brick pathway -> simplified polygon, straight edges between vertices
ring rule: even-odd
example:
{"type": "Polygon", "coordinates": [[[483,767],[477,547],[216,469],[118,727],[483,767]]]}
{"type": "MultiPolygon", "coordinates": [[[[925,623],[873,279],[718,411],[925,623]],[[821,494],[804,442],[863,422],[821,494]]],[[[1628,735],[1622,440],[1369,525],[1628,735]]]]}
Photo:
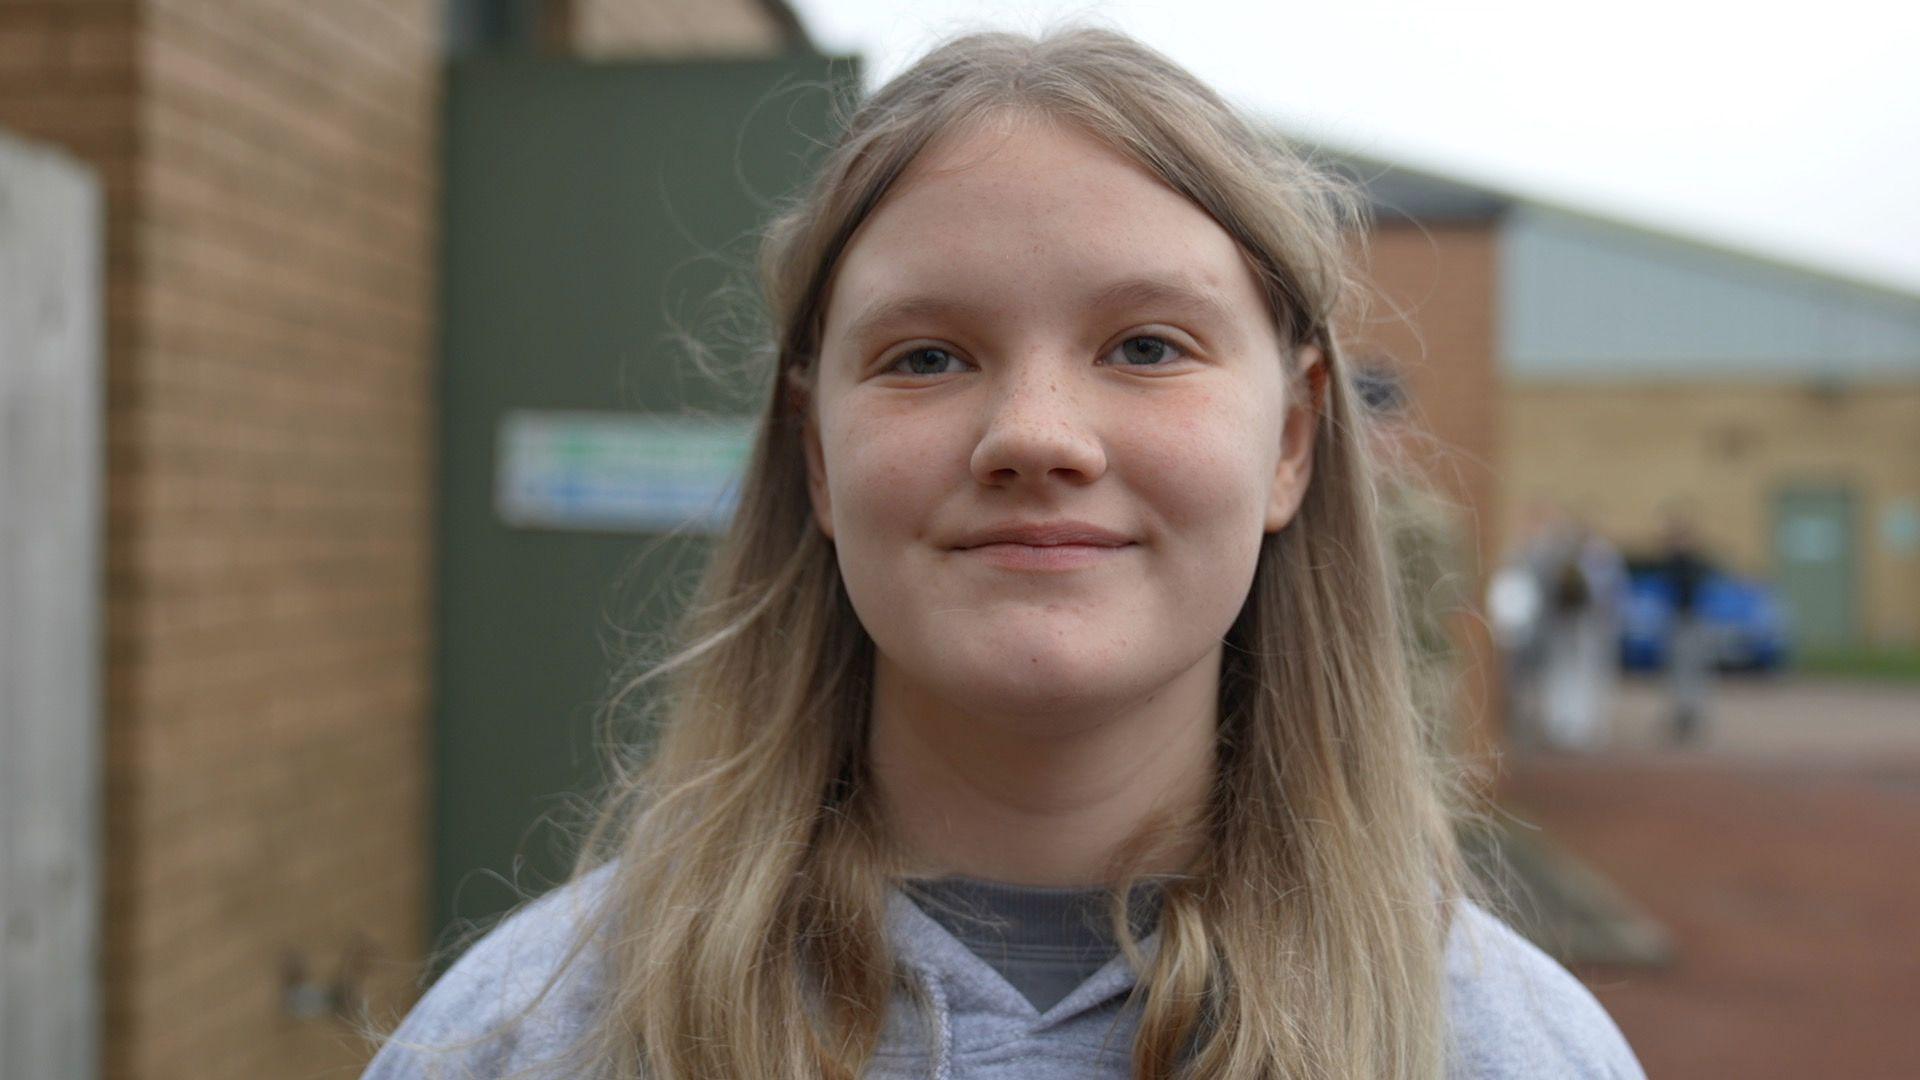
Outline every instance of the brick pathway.
{"type": "Polygon", "coordinates": [[[1654,740],[1624,717],[1616,751],[1591,756],[1537,755],[1510,761],[1508,800],[1519,813],[1615,882],[1672,932],[1678,960],[1665,970],[1583,969],[1579,973],[1618,1021],[1653,1078],[1920,1078],[1920,689],[1788,683],[1723,695],[1719,725],[1704,749],[1675,752],[1647,748],[1654,740]]]}

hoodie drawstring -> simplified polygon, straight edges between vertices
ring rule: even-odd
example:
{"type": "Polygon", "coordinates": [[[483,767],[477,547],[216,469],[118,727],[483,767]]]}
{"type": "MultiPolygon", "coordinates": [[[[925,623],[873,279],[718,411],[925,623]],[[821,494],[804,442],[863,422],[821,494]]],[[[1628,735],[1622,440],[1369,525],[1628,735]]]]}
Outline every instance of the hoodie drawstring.
{"type": "Polygon", "coordinates": [[[951,1080],[952,1074],[953,1040],[953,1025],[951,1011],[946,993],[939,980],[931,971],[921,970],[919,974],[933,1011],[934,1027],[934,1042],[930,1076],[932,1080],[951,1080]]]}

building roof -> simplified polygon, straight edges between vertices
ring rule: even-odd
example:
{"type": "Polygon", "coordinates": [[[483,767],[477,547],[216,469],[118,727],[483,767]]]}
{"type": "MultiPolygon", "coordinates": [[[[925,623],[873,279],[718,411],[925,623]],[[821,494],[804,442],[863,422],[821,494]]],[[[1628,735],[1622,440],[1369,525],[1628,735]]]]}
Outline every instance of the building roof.
{"type": "Polygon", "coordinates": [[[1363,187],[1377,220],[1385,222],[1423,222],[1488,221],[1498,219],[1519,201],[1516,197],[1486,186],[1347,151],[1336,151],[1318,145],[1309,150],[1315,163],[1332,170],[1363,187]]]}
{"type": "Polygon", "coordinates": [[[1910,381],[1920,377],[1920,293],[1570,207],[1464,178],[1294,139],[1315,163],[1357,183],[1369,202],[1374,221],[1388,227],[1483,222],[1500,247],[1494,311],[1500,362],[1507,374],[1528,378],[1808,378],[1910,381]]]}
{"type": "Polygon", "coordinates": [[[1365,190],[1377,222],[1387,224],[1421,222],[1499,221],[1517,208],[1529,208],[1654,240],[1748,261],[1763,266],[1898,301],[1920,301],[1920,293],[1888,284],[1680,232],[1642,224],[1501,187],[1491,183],[1306,140],[1283,132],[1282,137],[1309,154],[1315,162],[1355,181],[1365,190]]]}

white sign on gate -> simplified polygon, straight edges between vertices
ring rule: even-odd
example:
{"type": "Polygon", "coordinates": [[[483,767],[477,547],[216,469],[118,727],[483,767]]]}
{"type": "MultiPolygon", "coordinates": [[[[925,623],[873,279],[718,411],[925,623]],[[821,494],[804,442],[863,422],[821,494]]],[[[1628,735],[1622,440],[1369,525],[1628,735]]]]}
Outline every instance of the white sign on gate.
{"type": "Polygon", "coordinates": [[[705,419],[638,413],[515,410],[502,417],[497,444],[496,509],[502,520],[515,527],[653,533],[683,530],[698,533],[720,533],[730,521],[737,504],[739,483],[751,445],[753,422],[747,419],[705,419]]]}

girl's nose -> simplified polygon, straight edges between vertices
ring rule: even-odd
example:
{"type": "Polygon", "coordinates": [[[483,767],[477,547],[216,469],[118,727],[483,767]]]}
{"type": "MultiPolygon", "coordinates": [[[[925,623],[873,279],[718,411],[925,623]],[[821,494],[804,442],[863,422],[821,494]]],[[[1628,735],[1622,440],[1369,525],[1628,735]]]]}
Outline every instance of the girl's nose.
{"type": "Polygon", "coordinates": [[[978,482],[999,486],[1021,481],[1033,482],[1056,479],[1078,484],[1090,483],[1104,473],[1107,460],[1089,410],[1078,400],[1081,395],[1056,372],[1035,372],[1014,376],[1012,382],[993,398],[969,465],[978,482]]]}

